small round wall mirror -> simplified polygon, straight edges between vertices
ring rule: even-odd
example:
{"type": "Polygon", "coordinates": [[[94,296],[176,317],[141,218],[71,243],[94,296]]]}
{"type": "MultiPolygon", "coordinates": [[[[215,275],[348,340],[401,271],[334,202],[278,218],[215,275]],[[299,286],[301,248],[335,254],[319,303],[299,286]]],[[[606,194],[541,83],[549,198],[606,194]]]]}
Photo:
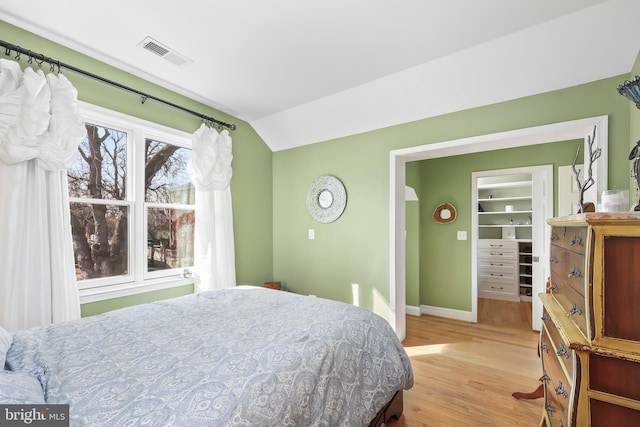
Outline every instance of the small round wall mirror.
{"type": "Polygon", "coordinates": [[[333,203],[333,195],[330,190],[325,189],[320,192],[318,196],[318,204],[321,208],[326,209],[330,207],[333,203]]]}
{"type": "Polygon", "coordinates": [[[321,223],[329,223],[334,221],[342,215],[346,206],[346,191],[344,186],[338,178],[330,175],[322,175],[314,180],[308,189],[306,201],[307,209],[312,218],[321,223]]]}

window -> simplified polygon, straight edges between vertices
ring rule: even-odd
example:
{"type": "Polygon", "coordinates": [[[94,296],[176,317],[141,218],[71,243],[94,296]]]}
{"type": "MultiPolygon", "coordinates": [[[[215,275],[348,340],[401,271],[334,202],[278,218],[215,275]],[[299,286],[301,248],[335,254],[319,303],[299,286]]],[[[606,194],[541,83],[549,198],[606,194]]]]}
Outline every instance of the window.
{"type": "Polygon", "coordinates": [[[194,257],[195,189],[186,170],[191,156],[191,135],[97,107],[83,104],[83,112],[87,134],[79,147],[78,154],[68,173],[71,220],[77,278],[82,303],[191,283],[184,278],[189,276],[194,257]]]}
{"type": "Polygon", "coordinates": [[[187,172],[187,164],[191,156],[191,149],[181,147],[152,139],[146,139],[145,174],[145,214],[147,235],[148,255],[147,272],[153,271],[193,266],[193,259],[195,215],[194,209],[195,199],[195,189],[187,172]]]}

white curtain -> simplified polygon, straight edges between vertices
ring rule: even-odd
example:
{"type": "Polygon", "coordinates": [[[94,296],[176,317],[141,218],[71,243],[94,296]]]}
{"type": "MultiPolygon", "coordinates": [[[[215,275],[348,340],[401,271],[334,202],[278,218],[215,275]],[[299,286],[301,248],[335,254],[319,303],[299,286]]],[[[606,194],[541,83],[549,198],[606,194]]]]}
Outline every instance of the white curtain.
{"type": "Polygon", "coordinates": [[[220,132],[203,124],[193,135],[193,155],[188,167],[191,178],[196,188],[196,216],[194,247],[194,284],[196,292],[230,287],[236,285],[232,205],[230,185],[232,174],[232,140],[227,130],[220,132]]]}
{"type": "Polygon", "coordinates": [[[28,67],[23,73],[18,63],[0,58],[0,326],[12,331],[80,318],[80,309],[75,274],[68,196],[66,168],[71,165],[77,152],[78,145],[86,133],[77,105],[77,91],[63,75],[50,74],[45,76],[42,70],[34,71],[28,67]]]}

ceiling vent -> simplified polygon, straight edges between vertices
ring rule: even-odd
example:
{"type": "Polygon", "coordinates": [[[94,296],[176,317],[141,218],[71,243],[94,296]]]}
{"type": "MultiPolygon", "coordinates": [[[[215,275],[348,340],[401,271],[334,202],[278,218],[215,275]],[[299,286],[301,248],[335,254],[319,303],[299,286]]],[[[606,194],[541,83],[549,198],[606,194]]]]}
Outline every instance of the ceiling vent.
{"type": "Polygon", "coordinates": [[[175,65],[180,67],[192,62],[193,61],[178,53],[174,51],[168,47],[150,37],[146,37],[143,41],[138,44],[138,46],[147,51],[161,57],[171,63],[175,65]]]}

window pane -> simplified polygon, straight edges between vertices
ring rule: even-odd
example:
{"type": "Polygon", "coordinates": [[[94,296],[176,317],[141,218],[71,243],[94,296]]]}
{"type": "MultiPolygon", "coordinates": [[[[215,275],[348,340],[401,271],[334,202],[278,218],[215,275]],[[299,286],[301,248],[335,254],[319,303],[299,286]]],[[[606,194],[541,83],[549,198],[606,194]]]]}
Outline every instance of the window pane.
{"type": "Polygon", "coordinates": [[[145,186],[145,201],[155,203],[168,203],[195,204],[195,191],[187,170],[187,164],[192,154],[192,150],[153,140],[147,138],[146,143],[145,186]]]}
{"type": "Polygon", "coordinates": [[[120,200],[125,200],[127,132],[126,132],[86,123],[87,134],[79,146],[79,153],[68,172],[70,197],[85,197],[97,199],[120,200]]]}
{"type": "Polygon", "coordinates": [[[77,280],[81,280],[116,276],[128,274],[128,224],[129,210],[128,206],[120,206],[84,203],[71,203],[70,207],[77,280]]]}
{"type": "Polygon", "coordinates": [[[148,226],[147,235],[147,271],[154,271],[158,270],[193,266],[195,212],[191,210],[182,210],[162,208],[148,208],[147,213],[147,222],[148,226]]]}

